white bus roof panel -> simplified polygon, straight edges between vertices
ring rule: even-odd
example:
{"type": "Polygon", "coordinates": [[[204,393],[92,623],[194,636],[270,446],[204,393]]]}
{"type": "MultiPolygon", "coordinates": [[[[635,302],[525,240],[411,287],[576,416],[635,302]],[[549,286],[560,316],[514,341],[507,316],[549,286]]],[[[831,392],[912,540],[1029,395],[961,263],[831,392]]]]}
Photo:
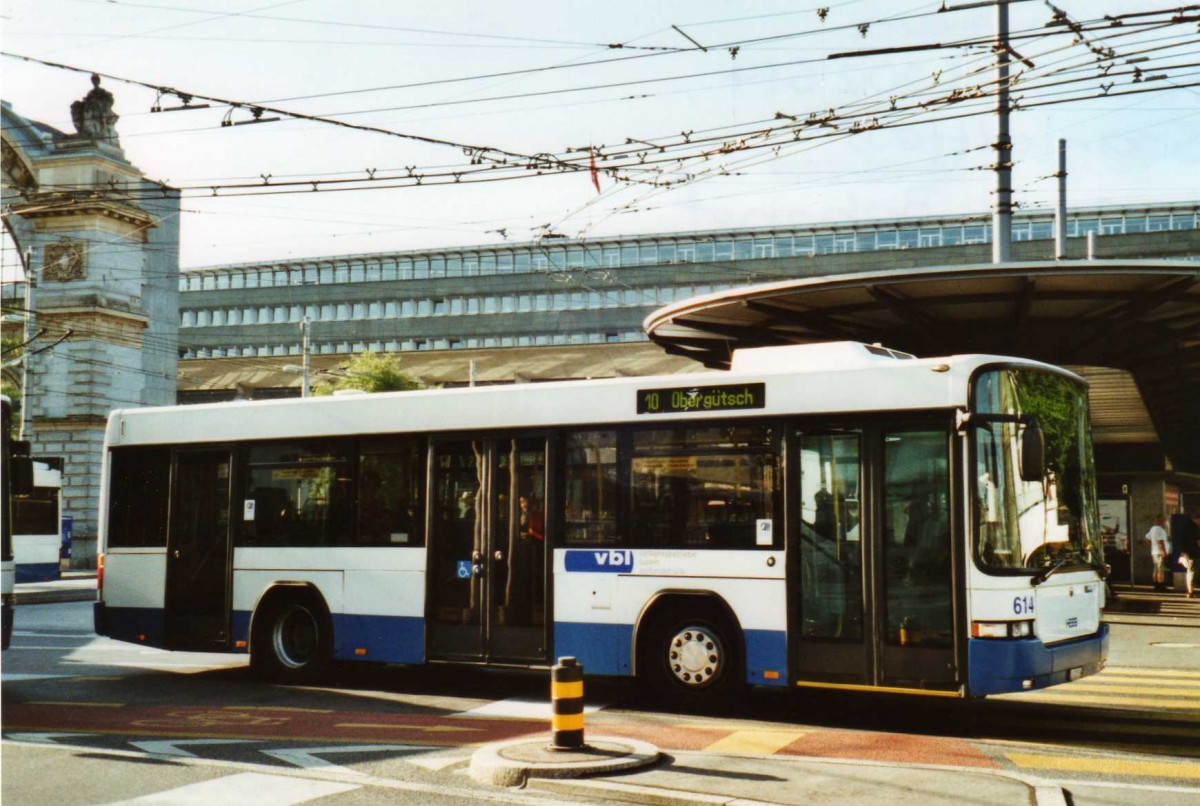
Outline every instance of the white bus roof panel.
{"type": "Polygon", "coordinates": [[[691,374],[397,392],[345,397],[325,397],[118,410],[109,417],[107,445],[200,443],[381,433],[440,432],[642,422],[655,423],[709,418],[714,412],[637,414],[637,390],[765,383],[765,407],[717,412],[724,417],[919,410],[965,406],[971,373],[984,364],[1007,363],[1049,368],[1036,362],[1005,357],[977,355],[919,359],[864,345],[839,344],[757,348],[727,371],[691,374]]]}

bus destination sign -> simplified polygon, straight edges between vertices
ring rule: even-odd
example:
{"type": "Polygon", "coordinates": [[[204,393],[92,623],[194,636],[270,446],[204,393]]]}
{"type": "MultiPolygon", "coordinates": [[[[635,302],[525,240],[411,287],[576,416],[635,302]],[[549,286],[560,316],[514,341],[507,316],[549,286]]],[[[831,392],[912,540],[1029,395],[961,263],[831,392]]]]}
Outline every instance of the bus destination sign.
{"type": "Polygon", "coordinates": [[[765,383],[760,383],[637,390],[637,414],[654,414],[721,411],[748,409],[760,409],[765,407],[765,383]]]}

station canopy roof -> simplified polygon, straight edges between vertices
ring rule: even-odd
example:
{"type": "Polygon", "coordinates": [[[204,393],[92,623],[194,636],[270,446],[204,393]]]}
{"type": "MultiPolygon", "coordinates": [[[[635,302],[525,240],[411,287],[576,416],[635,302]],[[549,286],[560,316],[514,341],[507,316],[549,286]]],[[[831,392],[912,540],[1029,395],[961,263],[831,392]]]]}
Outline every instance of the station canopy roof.
{"type": "Polygon", "coordinates": [[[975,353],[1022,356],[1060,365],[1114,368],[1131,373],[1163,447],[1178,471],[1200,474],[1200,263],[1181,261],[1129,261],[1093,260],[918,268],[798,279],[729,290],[684,301],[655,311],[644,323],[648,337],[672,353],[691,357],[710,367],[726,367],[735,348],[847,340],[875,343],[921,356],[975,353]]]}

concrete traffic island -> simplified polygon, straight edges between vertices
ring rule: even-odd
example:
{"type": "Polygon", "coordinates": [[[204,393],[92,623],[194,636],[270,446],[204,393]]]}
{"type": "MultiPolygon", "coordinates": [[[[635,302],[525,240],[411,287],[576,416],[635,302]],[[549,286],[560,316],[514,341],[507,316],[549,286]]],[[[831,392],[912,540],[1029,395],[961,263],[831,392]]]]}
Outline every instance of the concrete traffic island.
{"type": "Polygon", "coordinates": [[[624,772],[640,769],[656,763],[660,757],[659,749],[648,743],[630,739],[610,737],[593,737],[582,748],[556,749],[549,734],[482,746],[472,756],[469,768],[471,777],[478,782],[504,787],[523,786],[530,778],[563,779],[624,772]]]}

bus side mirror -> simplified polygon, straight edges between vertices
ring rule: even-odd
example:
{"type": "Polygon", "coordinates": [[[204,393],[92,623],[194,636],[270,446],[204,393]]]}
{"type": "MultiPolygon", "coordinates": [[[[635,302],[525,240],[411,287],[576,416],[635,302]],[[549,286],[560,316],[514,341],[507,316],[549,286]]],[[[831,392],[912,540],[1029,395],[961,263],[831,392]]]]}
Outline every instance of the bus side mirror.
{"type": "Polygon", "coordinates": [[[1021,480],[1027,482],[1042,481],[1045,474],[1044,436],[1039,424],[1035,419],[1024,425],[1021,433],[1020,448],[1020,463],[1019,472],[1021,480]]]}
{"type": "Polygon", "coordinates": [[[11,473],[10,490],[13,495],[24,496],[30,495],[33,491],[34,484],[33,461],[31,457],[31,445],[29,441],[23,440],[18,441],[14,440],[11,444],[11,458],[10,469],[11,473]]]}

